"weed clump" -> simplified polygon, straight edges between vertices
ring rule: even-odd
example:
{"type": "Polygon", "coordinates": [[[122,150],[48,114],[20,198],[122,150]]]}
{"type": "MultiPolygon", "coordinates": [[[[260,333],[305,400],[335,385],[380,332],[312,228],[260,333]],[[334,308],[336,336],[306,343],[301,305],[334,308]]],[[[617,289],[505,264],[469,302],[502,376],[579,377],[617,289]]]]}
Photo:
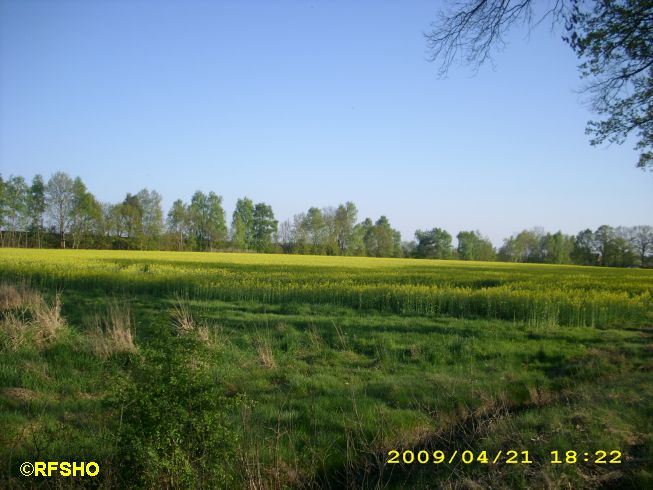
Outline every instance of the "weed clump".
{"type": "Polygon", "coordinates": [[[201,340],[194,335],[178,336],[172,330],[162,333],[144,353],[142,361],[135,364],[129,375],[116,384],[109,400],[110,405],[119,415],[120,425],[115,437],[115,447],[119,448],[116,462],[121,468],[119,477],[127,487],[162,488],[204,488],[207,484],[214,488],[228,488],[235,480],[236,470],[229,465],[235,459],[238,437],[236,429],[229,424],[230,415],[242,402],[242,398],[227,398],[219,394],[214,380],[209,373],[209,351],[201,340]]]}
{"type": "Polygon", "coordinates": [[[178,334],[183,335],[187,334],[195,330],[195,322],[190,311],[187,301],[177,297],[172,314],[173,325],[174,325],[178,334]]]}
{"type": "Polygon", "coordinates": [[[60,295],[58,292],[55,297],[52,305],[48,305],[42,300],[37,302],[33,305],[33,309],[35,324],[35,341],[39,346],[54,339],[59,331],[65,324],[65,322],[61,315],[61,304],[60,295]]]}
{"type": "Polygon", "coordinates": [[[106,314],[102,317],[96,314],[92,320],[92,328],[88,335],[92,351],[101,358],[107,359],[116,353],[137,353],[137,348],[134,343],[130,309],[128,305],[120,305],[114,301],[108,308],[106,314]]]}
{"type": "Polygon", "coordinates": [[[22,305],[23,300],[22,296],[16,287],[12,285],[4,283],[0,283],[0,310],[7,310],[11,309],[16,308],[22,305]]]}
{"type": "Polygon", "coordinates": [[[256,339],[257,349],[256,347],[259,360],[262,366],[267,369],[273,369],[277,367],[277,364],[274,357],[270,343],[267,339],[261,338],[256,339]]]}
{"type": "Polygon", "coordinates": [[[3,283],[0,287],[0,350],[6,350],[16,351],[29,345],[39,348],[53,341],[66,323],[61,315],[61,308],[60,293],[56,294],[52,304],[48,304],[39,293],[26,288],[3,283]]]}

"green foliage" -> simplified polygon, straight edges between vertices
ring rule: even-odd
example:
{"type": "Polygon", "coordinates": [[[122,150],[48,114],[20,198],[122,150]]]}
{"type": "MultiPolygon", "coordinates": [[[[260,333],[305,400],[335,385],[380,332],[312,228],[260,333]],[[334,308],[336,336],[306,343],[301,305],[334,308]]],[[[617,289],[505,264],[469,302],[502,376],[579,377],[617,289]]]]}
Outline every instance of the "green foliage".
{"type": "Polygon", "coordinates": [[[615,229],[607,225],[602,225],[593,232],[588,229],[581,232],[575,238],[571,255],[574,262],[584,265],[596,265],[616,267],[627,267],[635,265],[639,261],[638,265],[645,266],[648,258],[647,254],[653,242],[653,235],[647,227],[619,228],[615,229]]]}
{"type": "Polygon", "coordinates": [[[235,458],[235,450],[238,439],[236,430],[228,424],[228,415],[240,405],[241,399],[229,399],[218,395],[216,381],[209,375],[209,353],[200,341],[190,335],[175,337],[169,332],[162,331],[142,360],[133,358],[129,377],[117,383],[109,399],[110,407],[120,415],[120,426],[116,435],[115,445],[118,450],[115,463],[120,467],[119,478],[125,486],[151,488],[198,488],[210,482],[211,487],[227,487],[233,480],[234,473],[231,467],[235,458]]]}
{"type": "Polygon", "coordinates": [[[451,235],[445,230],[438,228],[433,228],[432,230],[426,231],[416,230],[415,237],[417,241],[417,245],[415,251],[415,256],[419,258],[442,259],[447,259],[451,258],[453,254],[452,241],[451,235]]]}
{"type": "Polygon", "coordinates": [[[162,196],[153,190],[143,189],[136,194],[128,193],[120,204],[99,203],[80,178],[71,179],[66,173],[58,172],[51,177],[46,187],[39,175],[34,177],[31,187],[20,177],[0,178],[0,246],[25,247],[66,247],[66,239],[73,248],[214,251],[227,248],[236,251],[279,252],[297,254],[385,257],[405,257],[491,261],[498,259],[502,261],[628,267],[635,266],[648,267],[653,265],[653,230],[650,226],[618,227],[614,229],[608,226],[581,232],[575,239],[559,231],[552,234],[540,229],[525,230],[507,239],[496,254],[491,242],[478,231],[462,231],[457,235],[458,245],[454,252],[449,231],[438,228],[416,232],[417,242],[402,243],[399,231],[393,228],[385,215],[374,222],[369,217],[357,224],[357,207],[349,201],[336,207],[311,208],[278,225],[271,206],[265,203],[254,204],[249,198],[238,199],[229,236],[221,197],[214,192],[194,192],[189,205],[178,199],[173,203],[166,220],[167,233],[163,233],[162,196]]]}
{"type": "Polygon", "coordinates": [[[163,212],[161,206],[162,196],[154,190],[142,189],[137,195],[143,213],[141,222],[142,230],[142,236],[140,242],[140,248],[149,250],[158,248],[160,245],[160,240],[163,227],[163,212]]]}
{"type": "Polygon", "coordinates": [[[526,321],[533,324],[594,325],[620,321],[641,319],[651,309],[651,271],[601,268],[583,269],[572,266],[482,263],[451,261],[435,263],[424,260],[379,259],[348,257],[288,256],[251,254],[211,254],[162,252],[78,251],[67,253],[44,250],[0,249],[0,276],[10,280],[20,277],[40,286],[59,287],[71,285],[120,292],[147,292],[158,296],[184,291],[198,298],[226,300],[252,300],[276,304],[291,302],[331,304],[365,310],[374,310],[433,316],[443,314],[470,318],[479,317],[526,321]],[[143,273],[144,264],[149,264],[148,274],[143,273]]]}
{"type": "Polygon", "coordinates": [[[73,238],[72,247],[79,248],[82,242],[87,246],[93,246],[93,238],[101,236],[103,214],[101,207],[92,194],[88,192],[80,177],[76,177],[73,183],[73,200],[70,229],[73,238]]]}
{"type": "Polygon", "coordinates": [[[266,252],[271,251],[273,238],[277,231],[278,221],[274,219],[274,214],[271,206],[264,203],[257,203],[254,208],[252,216],[252,244],[255,250],[259,252],[266,252]]]}
{"type": "Polygon", "coordinates": [[[352,240],[353,246],[349,249],[352,251],[351,255],[365,255],[375,257],[402,257],[401,238],[400,233],[392,228],[388,219],[386,216],[381,216],[375,223],[369,217],[354,227],[352,240]]]}
{"type": "Polygon", "coordinates": [[[534,15],[534,0],[515,1],[497,0],[466,0],[458,3],[450,2],[450,8],[441,9],[438,21],[434,23],[432,32],[425,35],[432,54],[431,61],[440,60],[442,64],[440,70],[441,75],[445,75],[450,65],[460,59],[477,67],[490,59],[492,50],[505,44],[505,36],[514,24],[525,24],[532,28],[550,15],[554,24],[564,22],[567,33],[563,38],[570,46],[581,61],[579,68],[581,77],[590,81],[585,89],[594,112],[604,119],[588,123],[586,133],[592,136],[590,143],[596,145],[606,142],[622,144],[632,132],[636,132],[638,139],[635,149],[640,151],[638,166],[644,168],[653,166],[653,65],[653,38],[651,26],[653,6],[649,0],[602,0],[587,2],[582,0],[558,1],[547,7],[542,16],[534,15]]]}
{"type": "Polygon", "coordinates": [[[207,195],[197,190],[192,197],[188,212],[189,231],[194,237],[196,246],[198,250],[207,250],[211,251],[225,241],[227,236],[227,231],[225,221],[225,215],[222,205],[222,197],[217,195],[212,191],[207,195]]]}
{"type": "Polygon", "coordinates": [[[181,199],[176,199],[167,215],[167,227],[169,234],[174,238],[174,244],[173,249],[180,251],[184,250],[184,244],[188,234],[188,210],[181,199]]]}
{"type": "MultiPolygon", "coordinates": [[[[8,232],[8,246],[21,246],[21,231],[25,231],[29,225],[29,204],[30,190],[24,178],[20,176],[9,176],[11,177],[2,184],[2,197],[0,205],[0,211],[2,215],[0,222],[8,232]]],[[[26,233],[22,234],[26,243],[26,233]]]]}
{"type": "Polygon", "coordinates": [[[464,260],[468,260],[491,261],[496,259],[496,254],[491,242],[477,231],[461,231],[457,236],[458,244],[456,252],[459,259],[464,260]]]}
{"type": "Polygon", "coordinates": [[[651,26],[653,6],[649,0],[604,0],[588,3],[577,0],[572,0],[573,9],[567,20],[567,35],[565,39],[582,61],[580,66],[581,76],[592,80],[587,90],[591,96],[593,110],[605,119],[588,122],[586,133],[592,136],[591,145],[597,145],[606,142],[622,144],[631,132],[637,132],[638,141],[634,149],[640,150],[638,166],[644,168],[653,166],[653,89],[653,32],[651,26]]]}
{"type": "Polygon", "coordinates": [[[125,199],[119,208],[119,212],[123,230],[126,237],[138,240],[141,238],[142,228],[143,209],[138,196],[127,193],[125,199]]]}
{"type": "Polygon", "coordinates": [[[516,262],[541,262],[542,255],[541,246],[541,240],[542,236],[539,230],[523,230],[518,234],[505,239],[503,245],[499,251],[499,256],[501,260],[516,262]]]}
{"type": "Polygon", "coordinates": [[[45,192],[46,200],[46,208],[48,213],[54,221],[58,231],[60,240],[60,247],[64,249],[66,245],[65,238],[65,234],[68,230],[71,219],[74,202],[73,181],[65,172],[56,172],[48,181],[45,192]]]}
{"type": "Polygon", "coordinates": [[[29,202],[30,231],[36,233],[37,237],[36,245],[40,248],[41,246],[41,234],[44,228],[44,215],[46,207],[45,202],[45,184],[41,175],[38,174],[34,176],[30,189],[29,202]]]}
{"type": "Polygon", "coordinates": [[[566,236],[559,231],[553,234],[548,233],[543,237],[541,243],[543,260],[545,263],[556,264],[564,264],[571,263],[571,253],[573,249],[574,242],[572,237],[566,236]]]}
{"type": "Polygon", "coordinates": [[[354,229],[357,219],[358,210],[353,202],[348,201],[344,205],[340,204],[336,210],[334,216],[334,229],[338,248],[341,255],[349,254],[351,247],[352,249],[354,238],[353,239],[354,229]]]}
{"type": "Polygon", "coordinates": [[[302,224],[307,232],[311,246],[311,253],[320,254],[324,253],[327,238],[326,236],[327,232],[325,220],[321,210],[315,207],[310,207],[302,224]]]}
{"type": "Polygon", "coordinates": [[[246,197],[237,200],[234,212],[232,218],[232,245],[238,249],[243,250],[253,248],[253,227],[254,223],[253,219],[254,205],[251,199],[246,197]]]}
{"type": "MultiPolygon", "coordinates": [[[[9,349],[0,358],[0,487],[13,488],[26,480],[15,480],[18,461],[92,458],[101,463],[102,477],[89,483],[112,488],[423,488],[483,486],[489,488],[649,488],[653,440],[648,409],[653,399],[650,349],[651,271],[563,266],[355,258],[193,253],[0,250],[0,272],[53,291],[64,285],[63,312],[70,326],[41,348],[9,349]],[[90,348],[84,320],[115,291],[129,294],[140,354],[117,351],[102,362],[90,348]],[[384,466],[388,448],[489,451],[530,450],[534,465],[523,465],[432,465],[384,466]],[[550,450],[612,450],[621,449],[625,458],[621,466],[549,465],[550,450]],[[168,312],[181,295],[188,295],[188,327],[181,336],[172,333],[168,312]]],[[[44,482],[58,488],[59,480],[44,482]]],[[[17,304],[8,293],[5,302],[17,304]]]]}

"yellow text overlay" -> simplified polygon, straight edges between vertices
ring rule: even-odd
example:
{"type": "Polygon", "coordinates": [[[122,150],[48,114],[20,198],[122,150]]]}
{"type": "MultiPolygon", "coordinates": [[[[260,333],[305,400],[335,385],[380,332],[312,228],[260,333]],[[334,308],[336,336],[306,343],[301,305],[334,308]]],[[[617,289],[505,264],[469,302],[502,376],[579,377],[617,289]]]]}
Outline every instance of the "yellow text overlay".
{"type": "Polygon", "coordinates": [[[96,462],[87,462],[49,461],[47,462],[39,461],[33,462],[25,462],[20,465],[20,473],[24,476],[36,476],[49,477],[53,476],[72,477],[94,477],[99,474],[100,468],[96,462]]]}

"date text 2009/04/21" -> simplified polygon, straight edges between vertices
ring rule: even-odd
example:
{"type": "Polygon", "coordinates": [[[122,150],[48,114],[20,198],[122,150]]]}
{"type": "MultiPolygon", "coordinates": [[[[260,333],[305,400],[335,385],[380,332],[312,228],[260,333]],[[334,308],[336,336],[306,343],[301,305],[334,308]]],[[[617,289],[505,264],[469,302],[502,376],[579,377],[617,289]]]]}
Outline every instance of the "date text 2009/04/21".
{"type": "MultiPolygon", "coordinates": [[[[513,450],[491,452],[485,450],[476,452],[469,450],[457,451],[447,451],[441,450],[430,451],[424,450],[389,450],[386,464],[452,464],[461,462],[465,464],[477,463],[482,464],[533,464],[532,460],[528,450],[517,451],[513,450]]],[[[622,464],[622,453],[617,450],[576,451],[572,450],[562,451],[556,450],[549,453],[548,464],[575,464],[579,463],[602,464],[622,464]]]]}

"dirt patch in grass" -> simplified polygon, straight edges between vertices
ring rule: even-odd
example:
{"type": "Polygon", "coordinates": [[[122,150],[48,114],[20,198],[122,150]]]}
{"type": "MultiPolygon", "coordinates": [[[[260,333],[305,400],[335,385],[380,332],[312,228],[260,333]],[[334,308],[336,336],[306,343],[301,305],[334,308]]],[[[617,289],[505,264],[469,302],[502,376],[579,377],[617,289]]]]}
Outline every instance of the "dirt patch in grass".
{"type": "Polygon", "coordinates": [[[2,388],[1,395],[15,402],[21,403],[25,403],[37,400],[42,399],[43,395],[40,393],[29,389],[17,387],[9,387],[5,388],[2,388]]]}

